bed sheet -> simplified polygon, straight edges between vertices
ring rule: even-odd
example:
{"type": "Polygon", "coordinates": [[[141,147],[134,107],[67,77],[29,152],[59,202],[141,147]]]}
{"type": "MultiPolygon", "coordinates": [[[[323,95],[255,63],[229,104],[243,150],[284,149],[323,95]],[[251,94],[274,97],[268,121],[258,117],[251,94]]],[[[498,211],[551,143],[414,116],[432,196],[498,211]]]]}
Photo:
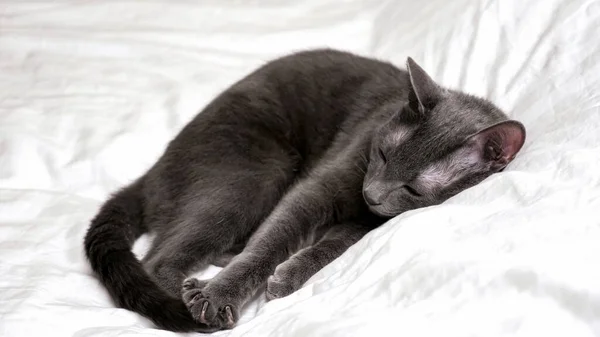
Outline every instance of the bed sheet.
{"type": "MultiPolygon", "coordinates": [[[[504,172],[438,206],[405,213],[369,234],[290,297],[266,303],[260,295],[245,309],[237,328],[215,334],[221,336],[600,336],[600,183],[600,2],[580,0],[493,0],[369,1],[350,0],[256,1],[32,1],[2,0],[0,9],[0,336],[170,336],[174,333],[154,329],[150,322],[136,314],[115,307],[86,264],[81,242],[89,221],[109,193],[140,175],[157,159],[172,136],[220,91],[267,60],[293,51],[317,47],[332,47],[389,60],[401,66],[410,55],[441,83],[489,98],[527,126],[528,138],[520,155],[504,172]]],[[[151,238],[144,237],[136,244],[135,251],[141,255],[151,238]]],[[[203,277],[219,271],[212,267],[203,277]]]]}

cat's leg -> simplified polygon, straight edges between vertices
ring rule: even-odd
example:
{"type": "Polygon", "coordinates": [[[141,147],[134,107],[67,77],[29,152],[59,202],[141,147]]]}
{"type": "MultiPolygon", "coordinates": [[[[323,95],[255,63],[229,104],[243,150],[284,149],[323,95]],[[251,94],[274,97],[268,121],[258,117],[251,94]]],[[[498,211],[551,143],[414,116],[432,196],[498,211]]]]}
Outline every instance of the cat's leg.
{"type": "Polygon", "coordinates": [[[356,164],[357,160],[349,160],[348,156],[357,155],[358,151],[340,154],[347,157],[338,162],[334,161],[328,163],[294,186],[284,197],[252,236],[243,252],[235,257],[221,272],[201,288],[185,289],[183,298],[193,316],[202,323],[223,328],[231,328],[239,318],[239,309],[258,289],[266,283],[268,277],[275,271],[275,267],[285,260],[298,249],[301,245],[318,227],[332,223],[336,219],[346,219],[366,211],[361,192],[362,180],[363,176],[356,164]]]}
{"type": "Polygon", "coordinates": [[[180,206],[177,212],[177,217],[154,239],[157,243],[156,252],[146,261],[146,269],[154,278],[159,285],[176,297],[181,297],[181,286],[186,275],[208,265],[216,258],[228,252],[233,253],[238,252],[251,234],[275,206],[284,192],[286,185],[293,180],[292,174],[274,174],[269,170],[250,170],[244,167],[244,170],[231,172],[226,176],[222,173],[212,181],[205,180],[196,188],[189,188],[194,194],[184,200],[188,202],[180,206]]]}
{"type": "Polygon", "coordinates": [[[214,257],[210,262],[210,264],[211,264],[218,267],[224,267],[230,263],[237,254],[233,254],[228,252],[226,252],[222,254],[214,257]]]}
{"type": "Polygon", "coordinates": [[[352,222],[334,225],[325,235],[322,239],[315,244],[299,251],[283,263],[277,266],[273,275],[269,277],[267,283],[266,296],[268,300],[284,297],[299,289],[311,277],[317,272],[341,255],[351,246],[362,238],[373,227],[352,222]]]}
{"type": "Polygon", "coordinates": [[[246,243],[244,242],[245,243],[237,244],[229,250],[219,255],[215,255],[210,261],[210,264],[212,264],[218,267],[224,267],[230,263],[236,255],[240,254],[243,249],[244,248],[246,243]]]}
{"type": "Polygon", "coordinates": [[[182,222],[173,228],[172,232],[156,238],[158,242],[154,249],[155,253],[149,258],[144,261],[146,270],[161,287],[175,297],[181,297],[181,286],[187,274],[208,265],[213,258],[222,254],[233,246],[236,232],[231,229],[240,219],[234,217],[224,221],[218,219],[223,215],[206,213],[187,220],[193,223],[182,222]],[[214,226],[218,221],[222,221],[220,226],[214,226]]]}
{"type": "MultiPolygon", "coordinates": [[[[272,213],[252,236],[243,252],[236,256],[223,270],[207,283],[203,282],[197,287],[188,286],[184,290],[182,296],[194,318],[204,324],[222,328],[232,328],[239,318],[239,311],[243,305],[259,288],[263,287],[268,278],[274,271],[276,266],[293,254],[301,244],[322,222],[323,218],[332,218],[328,213],[331,209],[324,209],[332,203],[324,201],[322,206],[318,200],[311,200],[310,196],[319,193],[316,188],[311,191],[304,183],[302,187],[296,187],[286,195],[272,213]]],[[[187,280],[186,284],[193,285],[195,281],[187,280]]]]}

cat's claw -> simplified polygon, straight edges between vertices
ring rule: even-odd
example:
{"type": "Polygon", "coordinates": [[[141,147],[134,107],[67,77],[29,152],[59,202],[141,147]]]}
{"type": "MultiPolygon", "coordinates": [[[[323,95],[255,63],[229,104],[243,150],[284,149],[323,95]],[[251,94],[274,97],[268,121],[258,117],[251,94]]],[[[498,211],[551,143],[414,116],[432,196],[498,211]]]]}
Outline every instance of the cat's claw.
{"type": "Polygon", "coordinates": [[[225,305],[217,308],[210,300],[203,300],[199,315],[194,314],[193,308],[191,312],[200,323],[206,324],[212,326],[217,326],[223,329],[232,329],[237,321],[237,312],[232,305],[225,305]]]}
{"type": "Polygon", "coordinates": [[[235,322],[232,310],[230,306],[226,306],[225,308],[227,319],[227,325],[231,327],[235,324],[235,322]]]}
{"type": "Polygon", "coordinates": [[[206,317],[205,318],[207,308],[208,308],[209,303],[210,302],[207,301],[203,302],[201,312],[199,319],[200,322],[203,323],[207,324],[208,323],[206,317]]]}
{"type": "Polygon", "coordinates": [[[183,300],[194,319],[203,324],[223,329],[229,329],[233,328],[239,317],[239,313],[235,306],[230,303],[226,296],[222,296],[213,290],[211,291],[208,281],[200,281],[196,279],[187,279],[183,285],[183,300]]]}

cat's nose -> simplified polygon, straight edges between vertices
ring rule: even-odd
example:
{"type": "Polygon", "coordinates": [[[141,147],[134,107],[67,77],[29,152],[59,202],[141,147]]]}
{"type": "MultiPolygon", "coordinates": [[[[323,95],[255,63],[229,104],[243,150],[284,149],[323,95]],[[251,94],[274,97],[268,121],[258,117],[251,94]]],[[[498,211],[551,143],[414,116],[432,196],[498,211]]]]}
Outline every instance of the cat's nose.
{"type": "Polygon", "coordinates": [[[363,195],[365,200],[368,204],[372,206],[379,205],[381,204],[384,198],[384,194],[382,189],[378,188],[377,184],[371,184],[365,188],[363,192],[363,195]]]}

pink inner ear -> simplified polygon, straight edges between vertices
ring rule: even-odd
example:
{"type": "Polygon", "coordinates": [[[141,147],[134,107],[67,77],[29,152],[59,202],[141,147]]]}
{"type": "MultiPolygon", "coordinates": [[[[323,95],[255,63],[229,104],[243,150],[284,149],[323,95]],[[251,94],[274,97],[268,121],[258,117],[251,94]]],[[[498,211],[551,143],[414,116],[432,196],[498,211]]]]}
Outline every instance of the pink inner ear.
{"type": "Polygon", "coordinates": [[[513,159],[522,147],[524,143],[525,137],[525,132],[523,127],[521,124],[511,123],[504,126],[498,131],[502,133],[502,150],[504,157],[508,159],[509,161],[513,159]]]}
{"type": "Polygon", "coordinates": [[[483,152],[490,151],[489,146],[496,147],[501,147],[498,149],[491,149],[491,151],[499,152],[501,154],[497,158],[493,155],[487,156],[493,160],[507,163],[514,159],[516,155],[523,146],[525,139],[525,127],[520,123],[512,120],[499,123],[483,130],[476,134],[474,138],[479,147],[483,152]]]}

